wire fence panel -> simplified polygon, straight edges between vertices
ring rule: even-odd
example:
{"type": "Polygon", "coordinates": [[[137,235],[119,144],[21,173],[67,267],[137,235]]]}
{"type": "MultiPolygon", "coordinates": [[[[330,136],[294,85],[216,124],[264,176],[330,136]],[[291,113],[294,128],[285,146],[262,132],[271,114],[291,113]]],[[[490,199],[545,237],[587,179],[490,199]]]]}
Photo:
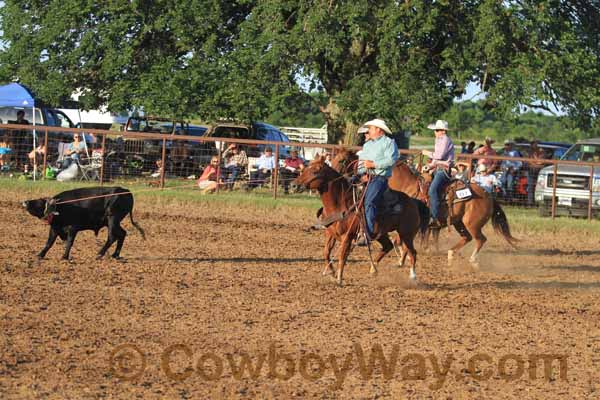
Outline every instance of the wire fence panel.
{"type": "MultiPolygon", "coordinates": [[[[303,188],[294,186],[293,181],[312,158],[323,156],[332,157],[340,146],[314,143],[257,141],[232,138],[210,138],[159,133],[123,132],[6,124],[0,126],[0,171],[4,176],[8,174],[47,179],[60,178],[66,169],[73,168],[74,174],[66,178],[97,181],[101,184],[115,180],[143,180],[157,187],[172,186],[178,181],[185,181],[205,191],[269,190],[276,196],[302,192],[303,188]],[[74,136],[79,136],[81,149],[75,157],[70,152],[75,141],[74,136]]],[[[566,215],[591,218],[600,215],[600,161],[600,144],[598,157],[582,162],[535,158],[458,154],[452,172],[453,176],[470,182],[492,181],[491,194],[501,203],[513,206],[537,208],[542,216],[566,215]],[[481,164],[486,166],[487,171],[481,171],[481,164]]],[[[401,158],[419,170],[428,161],[419,150],[400,150],[401,158]]]]}

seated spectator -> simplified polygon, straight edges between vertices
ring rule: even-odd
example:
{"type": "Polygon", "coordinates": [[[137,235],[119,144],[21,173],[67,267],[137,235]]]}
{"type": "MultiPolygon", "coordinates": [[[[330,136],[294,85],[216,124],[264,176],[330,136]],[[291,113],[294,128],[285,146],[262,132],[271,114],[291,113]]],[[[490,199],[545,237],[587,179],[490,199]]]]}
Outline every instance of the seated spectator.
{"type": "Polygon", "coordinates": [[[217,180],[218,172],[218,168],[219,162],[218,157],[214,156],[211,160],[209,165],[204,169],[200,177],[197,182],[198,186],[202,190],[202,194],[213,193],[216,189],[218,184],[217,180]]]}
{"type": "Polygon", "coordinates": [[[0,137],[0,169],[5,170],[9,168],[10,156],[12,152],[12,145],[5,134],[0,137]]]}
{"type": "Polygon", "coordinates": [[[32,166],[38,166],[38,167],[42,164],[44,157],[46,153],[46,146],[42,144],[38,146],[28,154],[28,158],[31,165],[32,166]]]}
{"type": "Polygon", "coordinates": [[[251,189],[265,183],[267,179],[271,177],[272,172],[275,167],[275,160],[270,147],[266,147],[264,152],[253,167],[257,168],[257,171],[252,172],[250,177],[250,181],[248,185],[248,189],[251,189]]]}
{"type": "MultiPolygon", "coordinates": [[[[481,147],[473,152],[473,155],[493,156],[497,155],[496,151],[492,148],[492,144],[496,142],[490,137],[485,137],[485,144],[481,147]]],[[[482,164],[486,166],[486,170],[491,174],[495,170],[496,164],[495,160],[484,158],[479,158],[477,161],[477,165],[482,165],[482,164]]]]}
{"type": "Polygon", "coordinates": [[[290,182],[299,176],[304,167],[304,160],[298,157],[298,153],[296,150],[292,150],[289,157],[284,160],[284,166],[281,170],[281,175],[285,194],[289,194],[289,188],[290,182]]]}
{"type": "Polygon", "coordinates": [[[225,189],[232,190],[235,182],[240,173],[245,170],[248,163],[248,159],[245,151],[237,144],[234,143],[229,145],[222,155],[225,161],[224,167],[222,173],[222,178],[225,184],[225,189]]]}
{"type": "Polygon", "coordinates": [[[468,168],[470,164],[469,162],[460,161],[455,164],[456,166],[457,171],[453,177],[455,179],[460,180],[466,183],[468,182],[468,168]]]}
{"type": "Polygon", "coordinates": [[[491,194],[495,191],[495,187],[499,184],[495,175],[490,173],[485,164],[480,164],[477,168],[478,172],[471,180],[472,183],[475,183],[482,187],[485,191],[491,194]]]}
{"type": "Polygon", "coordinates": [[[66,169],[74,162],[80,163],[81,156],[85,154],[86,145],[84,141],[80,140],[80,134],[73,134],[73,141],[64,151],[61,169],[66,169]]]}
{"type": "Polygon", "coordinates": [[[150,175],[151,177],[156,178],[160,177],[162,172],[162,161],[163,160],[160,159],[156,160],[155,164],[157,168],[157,170],[150,175]]]}

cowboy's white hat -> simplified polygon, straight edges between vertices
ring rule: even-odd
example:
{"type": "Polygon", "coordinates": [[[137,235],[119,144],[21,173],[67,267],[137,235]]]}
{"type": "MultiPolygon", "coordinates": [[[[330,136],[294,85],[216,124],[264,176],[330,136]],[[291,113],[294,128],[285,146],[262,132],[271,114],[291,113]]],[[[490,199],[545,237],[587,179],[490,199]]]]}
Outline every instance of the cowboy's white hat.
{"type": "Polygon", "coordinates": [[[367,132],[368,132],[369,128],[365,125],[364,125],[359,128],[358,129],[357,133],[359,134],[363,134],[367,132]]]}
{"type": "Polygon", "coordinates": [[[484,164],[479,164],[477,168],[478,171],[481,172],[485,172],[487,170],[487,166],[484,164]]]}
{"type": "Polygon", "coordinates": [[[384,131],[389,134],[392,134],[391,130],[388,128],[384,120],[380,119],[374,119],[370,121],[369,121],[364,124],[365,127],[372,126],[378,127],[384,131]]]}
{"type": "Polygon", "coordinates": [[[449,130],[448,126],[448,122],[444,120],[437,120],[435,124],[430,124],[426,127],[429,129],[434,130],[449,130]]]}

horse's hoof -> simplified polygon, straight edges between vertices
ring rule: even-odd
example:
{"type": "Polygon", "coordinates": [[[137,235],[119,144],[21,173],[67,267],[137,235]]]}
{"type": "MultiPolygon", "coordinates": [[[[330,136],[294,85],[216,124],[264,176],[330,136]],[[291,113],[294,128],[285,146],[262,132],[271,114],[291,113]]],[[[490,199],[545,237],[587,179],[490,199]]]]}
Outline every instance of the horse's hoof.
{"type": "Polygon", "coordinates": [[[376,274],[378,273],[376,272],[378,272],[376,268],[371,268],[369,272],[369,274],[373,275],[376,274]]]}
{"type": "Polygon", "coordinates": [[[410,281],[412,281],[416,282],[417,277],[416,274],[415,270],[411,268],[411,270],[409,272],[409,277],[410,281]]]}

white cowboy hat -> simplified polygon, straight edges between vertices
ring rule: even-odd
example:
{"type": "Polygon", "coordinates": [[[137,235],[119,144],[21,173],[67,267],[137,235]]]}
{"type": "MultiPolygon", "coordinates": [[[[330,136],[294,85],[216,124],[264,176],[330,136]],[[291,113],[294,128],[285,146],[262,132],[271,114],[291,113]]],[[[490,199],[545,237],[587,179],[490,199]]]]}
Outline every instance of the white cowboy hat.
{"type": "Polygon", "coordinates": [[[364,124],[365,127],[372,126],[378,127],[384,131],[389,134],[392,134],[391,130],[388,128],[384,120],[380,119],[375,119],[370,121],[369,121],[364,124]]]}
{"type": "Polygon", "coordinates": [[[430,124],[426,127],[429,129],[434,130],[449,130],[448,126],[448,122],[444,120],[437,120],[435,124],[430,124]]]}
{"type": "Polygon", "coordinates": [[[484,172],[488,169],[487,168],[485,164],[479,164],[477,168],[478,171],[480,172],[484,172]]]}
{"type": "Polygon", "coordinates": [[[369,128],[365,125],[364,125],[359,128],[358,127],[357,133],[359,134],[363,134],[368,132],[369,128]]]}

